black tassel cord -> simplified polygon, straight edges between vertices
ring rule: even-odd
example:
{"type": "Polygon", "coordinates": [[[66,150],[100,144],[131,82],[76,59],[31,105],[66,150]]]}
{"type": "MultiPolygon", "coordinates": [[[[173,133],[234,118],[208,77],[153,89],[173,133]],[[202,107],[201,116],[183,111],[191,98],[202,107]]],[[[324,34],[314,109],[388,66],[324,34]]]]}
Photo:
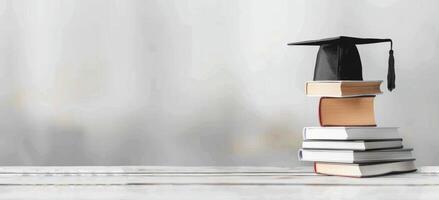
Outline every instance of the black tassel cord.
{"type": "Polygon", "coordinates": [[[388,71],[387,78],[387,87],[389,91],[393,91],[391,90],[395,89],[395,78],[396,80],[395,73],[394,63],[393,48],[393,43],[394,42],[390,41],[391,45],[391,49],[389,51],[388,71]]]}

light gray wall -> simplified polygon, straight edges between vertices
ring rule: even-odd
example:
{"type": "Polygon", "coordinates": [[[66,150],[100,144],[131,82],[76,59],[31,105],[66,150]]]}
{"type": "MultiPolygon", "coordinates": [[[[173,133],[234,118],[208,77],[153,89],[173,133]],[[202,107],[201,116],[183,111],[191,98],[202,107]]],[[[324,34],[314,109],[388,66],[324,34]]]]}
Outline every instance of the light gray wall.
{"type": "MultiPolygon", "coordinates": [[[[419,165],[439,164],[439,149],[437,145],[439,137],[439,86],[436,78],[439,71],[439,1],[400,1],[396,0],[340,1],[279,0],[269,1],[243,0],[137,0],[90,0],[62,1],[40,0],[0,0],[0,165],[264,165],[299,165],[295,153],[300,146],[302,126],[317,126],[317,99],[305,97],[303,91],[304,81],[311,80],[317,47],[287,47],[287,42],[341,35],[364,37],[391,37],[395,43],[397,91],[379,96],[376,102],[376,114],[380,125],[399,126],[406,144],[414,148],[419,165]]],[[[360,46],[366,80],[386,79],[388,44],[360,46]]]]}

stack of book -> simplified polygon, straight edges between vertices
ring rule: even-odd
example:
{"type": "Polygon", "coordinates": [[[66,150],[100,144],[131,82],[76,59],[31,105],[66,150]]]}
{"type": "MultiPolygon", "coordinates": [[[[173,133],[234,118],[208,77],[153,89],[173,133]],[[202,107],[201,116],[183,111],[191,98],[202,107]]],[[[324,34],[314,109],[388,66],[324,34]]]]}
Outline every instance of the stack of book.
{"type": "Polygon", "coordinates": [[[299,150],[299,159],[303,161],[310,161],[314,162],[314,169],[316,173],[331,175],[347,176],[354,177],[367,177],[395,173],[415,171],[414,159],[411,148],[403,148],[402,139],[398,132],[398,127],[378,127],[375,122],[374,105],[375,96],[382,93],[380,89],[381,81],[313,81],[306,83],[306,95],[320,97],[319,108],[319,115],[320,127],[305,127],[303,131],[303,140],[302,149],[299,150]]]}

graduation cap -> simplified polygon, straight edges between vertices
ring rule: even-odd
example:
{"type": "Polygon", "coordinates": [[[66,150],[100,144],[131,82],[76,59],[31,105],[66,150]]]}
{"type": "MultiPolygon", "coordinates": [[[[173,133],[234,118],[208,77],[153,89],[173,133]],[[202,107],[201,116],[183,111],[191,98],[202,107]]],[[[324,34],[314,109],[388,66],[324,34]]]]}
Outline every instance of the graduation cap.
{"type": "Polygon", "coordinates": [[[291,43],[287,45],[303,45],[320,46],[317,57],[314,74],[314,80],[363,80],[362,73],[362,66],[359,53],[356,45],[376,43],[386,42],[390,42],[390,46],[388,66],[387,85],[388,90],[391,91],[395,88],[395,75],[394,64],[393,49],[392,51],[393,44],[391,39],[360,38],[341,36],[337,37],[318,40],[314,40],[291,43]]]}

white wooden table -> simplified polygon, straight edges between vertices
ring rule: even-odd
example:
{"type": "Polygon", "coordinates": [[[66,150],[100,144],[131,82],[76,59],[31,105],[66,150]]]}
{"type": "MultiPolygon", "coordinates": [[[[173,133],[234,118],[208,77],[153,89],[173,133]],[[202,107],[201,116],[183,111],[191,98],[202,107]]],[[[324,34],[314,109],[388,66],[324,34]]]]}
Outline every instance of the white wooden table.
{"type": "Polygon", "coordinates": [[[372,178],[350,178],[316,175],[308,168],[241,167],[157,167],[134,166],[130,167],[0,167],[0,199],[192,199],[286,199],[290,200],[295,199],[368,199],[439,199],[439,167],[421,167],[418,172],[372,178]]]}

